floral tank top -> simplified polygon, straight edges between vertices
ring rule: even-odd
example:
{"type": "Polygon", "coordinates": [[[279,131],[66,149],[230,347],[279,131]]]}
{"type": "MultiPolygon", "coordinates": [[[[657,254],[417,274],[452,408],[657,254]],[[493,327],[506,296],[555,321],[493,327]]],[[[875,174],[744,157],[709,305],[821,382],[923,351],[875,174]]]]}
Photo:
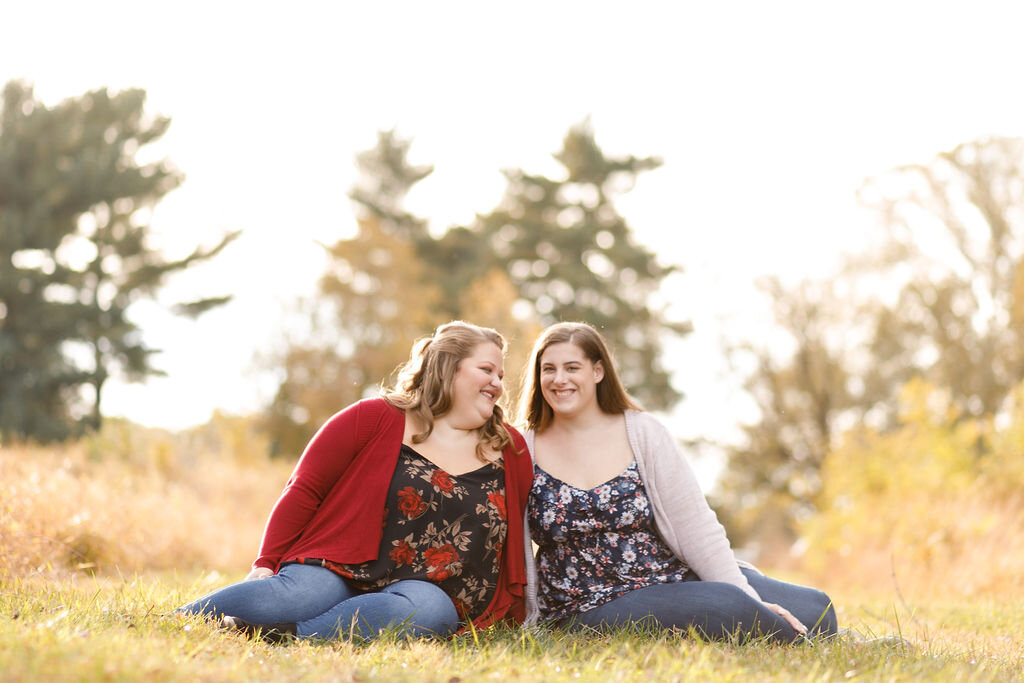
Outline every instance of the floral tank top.
{"type": "Polygon", "coordinates": [[[693,578],[685,564],[670,551],[655,530],[653,514],[635,460],[618,476],[589,491],[570,486],[536,466],[528,513],[531,535],[539,547],[537,558],[539,583],[538,600],[542,617],[553,621],[593,609],[631,591],[651,585],[689,580],[693,578]]]}
{"type": "Polygon", "coordinates": [[[451,597],[461,620],[472,620],[484,612],[494,594],[507,530],[507,517],[505,501],[505,473],[500,464],[488,463],[473,471],[455,476],[449,474],[407,445],[403,445],[387,496],[383,522],[384,528],[378,558],[362,564],[342,564],[319,560],[299,560],[321,565],[348,579],[359,589],[378,590],[400,580],[421,580],[434,582],[451,597]]]}

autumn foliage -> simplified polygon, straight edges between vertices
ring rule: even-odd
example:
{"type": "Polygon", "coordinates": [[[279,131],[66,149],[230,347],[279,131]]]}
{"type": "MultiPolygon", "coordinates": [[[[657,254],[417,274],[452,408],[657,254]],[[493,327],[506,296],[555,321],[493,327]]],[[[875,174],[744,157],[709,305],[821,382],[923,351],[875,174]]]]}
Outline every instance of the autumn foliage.
{"type": "Polygon", "coordinates": [[[1006,409],[994,417],[966,418],[945,391],[915,380],[903,389],[898,428],[882,433],[862,426],[849,431],[825,458],[818,514],[802,524],[802,566],[828,585],[842,584],[881,591],[933,596],[1018,595],[1024,593],[1024,528],[1024,436],[1024,384],[1017,387],[1006,409]]]}

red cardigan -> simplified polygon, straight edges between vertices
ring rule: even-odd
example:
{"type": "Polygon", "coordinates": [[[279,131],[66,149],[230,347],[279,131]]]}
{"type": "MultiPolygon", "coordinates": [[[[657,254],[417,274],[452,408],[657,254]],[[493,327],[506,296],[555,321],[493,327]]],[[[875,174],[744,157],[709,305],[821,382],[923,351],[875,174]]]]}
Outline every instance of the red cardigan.
{"type": "MultiPolygon", "coordinates": [[[[282,563],[300,558],[319,558],[341,563],[363,563],[377,558],[383,531],[381,523],[387,491],[397,462],[405,427],[405,413],[380,398],[361,400],[331,417],[310,441],[268,518],[259,553],[253,565],[277,571],[282,563]]],[[[506,618],[521,622],[525,616],[524,589],[526,582],[523,533],[524,513],[532,480],[532,467],[523,436],[509,426],[513,442],[503,450],[508,527],[495,593],[489,606],[473,623],[479,629],[506,618]]]]}

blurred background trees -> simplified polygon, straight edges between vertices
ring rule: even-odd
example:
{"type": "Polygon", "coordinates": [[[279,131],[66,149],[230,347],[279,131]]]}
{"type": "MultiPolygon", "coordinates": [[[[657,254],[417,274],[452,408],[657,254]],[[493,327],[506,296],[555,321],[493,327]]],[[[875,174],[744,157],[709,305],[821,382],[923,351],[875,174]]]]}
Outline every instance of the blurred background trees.
{"type": "MultiPolygon", "coordinates": [[[[724,451],[726,462],[715,493],[716,506],[736,544],[778,552],[802,536],[827,554],[866,544],[872,507],[904,490],[920,509],[940,491],[1007,501],[1024,474],[1012,456],[1020,442],[1024,341],[1024,140],[989,138],[964,143],[924,163],[895,168],[863,183],[861,201],[877,232],[829,278],[818,281],[763,277],[758,284],[775,321],[770,332],[739,338],[727,351],[758,415],[724,451]]],[[[604,153],[587,121],[570,127],[554,157],[560,169],[551,177],[519,169],[504,170],[506,189],[497,206],[466,224],[438,230],[406,208],[408,194],[434,170],[410,161],[411,141],[384,130],[373,147],[356,157],[359,177],[349,192],[358,224],[354,234],[323,246],[328,262],[304,314],[306,326],[271,360],[278,377],[276,393],[259,421],[272,453],[296,457],[317,427],[335,411],[389,383],[414,339],[455,317],[498,328],[510,342],[505,389],[513,400],[531,342],[544,325],[559,320],[585,320],[601,328],[614,347],[626,384],[650,410],[669,410],[680,398],[662,358],[664,339],[689,333],[689,323],[670,319],[653,303],[665,277],[676,269],[639,243],[614,203],[661,160],[604,153]]],[[[47,108],[20,82],[6,85],[0,122],[0,438],[61,439],[100,425],[102,386],[113,371],[138,380],[157,372],[151,348],[127,313],[134,301],[154,296],[169,275],[217,255],[235,234],[174,260],[151,246],[149,222],[154,205],[183,180],[167,161],[139,163],[138,151],[162,136],[170,121],[145,113],[143,91],[94,91],[47,108]]],[[[890,542],[916,543],[923,556],[937,551],[905,528],[897,514],[919,514],[890,502],[890,542]]],[[[193,315],[226,300],[211,296],[175,309],[193,315]]]]}
{"type": "Polygon", "coordinates": [[[870,346],[874,361],[865,374],[866,385],[890,386],[890,398],[910,377],[920,375],[937,386],[948,388],[965,415],[978,416],[997,412],[1024,372],[1024,175],[1024,139],[994,138],[964,143],[924,164],[903,167],[868,182],[861,193],[865,202],[875,210],[889,235],[876,263],[865,265],[860,276],[883,280],[896,296],[879,296],[873,309],[867,312],[872,323],[870,346]]]}
{"type": "MultiPolygon", "coordinates": [[[[169,275],[214,256],[237,235],[224,235],[214,246],[197,248],[184,258],[169,260],[150,244],[149,220],[155,203],[181,183],[183,175],[166,161],[138,163],[137,152],[166,133],[170,119],[145,113],[143,90],[128,90],[112,94],[102,88],[48,107],[34,98],[31,86],[14,80],[5,86],[0,124],[0,438],[62,439],[83,429],[96,429],[100,426],[102,389],[110,373],[117,372],[132,381],[160,372],[151,361],[157,350],[144,343],[142,331],[127,314],[131,305],[143,297],[153,297],[169,275]]],[[[227,300],[224,296],[179,304],[178,312],[194,316],[227,300]]]]}
{"type": "Polygon", "coordinates": [[[554,157],[564,169],[562,178],[554,179],[517,170],[504,172],[509,185],[498,207],[478,220],[472,231],[482,239],[482,258],[479,263],[467,262],[462,268],[485,267],[506,271],[521,300],[530,304],[543,326],[560,321],[587,321],[602,331],[608,340],[629,390],[650,409],[667,410],[682,396],[671,384],[661,357],[665,335],[683,336],[691,330],[687,322],[670,320],[654,306],[651,297],[676,266],[661,264],[650,250],[635,242],[631,228],[615,208],[614,197],[632,189],[641,173],[661,166],[659,158],[609,157],[599,147],[588,121],[571,127],[554,157]]]}
{"type": "Polygon", "coordinates": [[[506,392],[513,403],[532,341],[543,326],[557,320],[585,320],[603,329],[614,347],[632,391],[653,408],[668,409],[679,397],[660,358],[663,337],[688,333],[688,324],[669,320],[651,305],[651,296],[674,267],[660,265],[653,253],[633,241],[631,230],[614,206],[614,197],[632,188],[638,175],[661,164],[656,158],[605,157],[588,123],[572,126],[555,157],[564,168],[564,177],[553,179],[516,169],[504,172],[509,186],[499,206],[468,226],[454,226],[438,236],[430,233],[427,220],[408,213],[404,202],[410,190],[433,171],[430,166],[416,166],[407,159],[411,144],[391,131],[379,133],[376,147],[357,156],[359,177],[349,195],[356,207],[358,234],[326,247],[330,260],[310,316],[311,336],[285,350],[281,358],[282,381],[265,418],[277,453],[298,454],[315,429],[335,411],[375,390],[407,356],[411,342],[449,319],[463,319],[498,329],[511,343],[506,365],[506,392]]]}
{"type": "Polygon", "coordinates": [[[794,523],[812,512],[821,485],[820,471],[834,437],[840,430],[839,417],[858,411],[858,399],[851,390],[856,381],[845,359],[851,339],[842,333],[848,314],[846,302],[835,293],[834,283],[805,281],[789,287],[774,277],[762,280],[759,285],[771,303],[776,334],[740,342],[728,350],[736,366],[736,372],[745,374],[744,388],[758,410],[759,421],[742,426],[743,441],[725,447],[726,463],[718,484],[718,506],[734,541],[743,543],[752,549],[787,546],[794,540],[794,523]]]}
{"type": "MultiPolygon", "coordinates": [[[[641,173],[659,167],[659,159],[605,156],[587,122],[571,127],[555,157],[564,170],[554,179],[517,169],[505,171],[508,187],[498,207],[470,224],[431,234],[428,220],[405,210],[407,193],[432,172],[432,167],[409,162],[410,142],[389,131],[380,132],[376,146],[357,156],[359,178],[350,192],[358,224],[355,235],[324,246],[330,261],[310,302],[303,338],[291,340],[272,363],[279,376],[278,388],[261,421],[276,452],[297,455],[315,429],[336,410],[377,390],[406,358],[411,342],[449,319],[461,318],[500,329],[510,342],[506,386],[513,403],[530,344],[543,325],[559,320],[586,320],[600,327],[612,342],[632,391],[652,408],[668,409],[679,397],[660,358],[664,336],[685,334],[690,328],[651,306],[651,296],[674,267],[660,264],[653,253],[634,241],[629,226],[615,208],[614,198],[632,188],[641,173]]],[[[49,107],[35,99],[30,86],[14,81],[5,87],[0,133],[0,424],[3,438],[63,439],[101,424],[103,385],[114,371],[133,381],[158,373],[151,348],[127,312],[139,298],[155,296],[168,275],[213,257],[238,235],[230,234],[179,259],[169,259],[152,245],[149,223],[155,204],[184,180],[167,160],[139,163],[138,153],[165,133],[171,120],[145,112],[145,92],[96,90],[49,107]]],[[[210,297],[175,306],[178,313],[196,315],[228,299],[210,297]]]]}
{"type": "Polygon", "coordinates": [[[417,255],[430,240],[426,220],[412,215],[404,209],[405,198],[414,185],[430,174],[433,168],[412,166],[407,159],[410,144],[391,131],[379,133],[377,146],[357,156],[359,179],[349,195],[356,207],[358,225],[356,235],[325,247],[329,256],[328,270],[321,275],[309,316],[310,335],[291,343],[273,363],[283,375],[263,420],[275,454],[298,455],[315,430],[334,413],[371,392],[406,358],[412,341],[430,332],[437,324],[435,314],[439,304],[438,286],[429,279],[426,265],[417,255]]]}
{"type": "MultiPolygon", "coordinates": [[[[993,420],[1009,411],[1010,395],[1024,378],[1024,143],[1014,138],[991,138],[964,143],[924,164],[904,166],[865,182],[860,198],[876,217],[880,232],[866,252],[852,256],[832,280],[785,287],[778,279],[764,282],[783,341],[739,344],[732,350],[738,365],[750,368],[746,386],[759,410],[760,420],[745,427],[745,442],[727,449],[728,462],[718,496],[737,539],[777,538],[783,548],[796,537],[800,522],[842,498],[822,477],[837,470],[826,463],[842,437],[855,426],[883,435],[901,428],[901,396],[910,381],[925,381],[947,398],[951,426],[968,419],[993,420]]],[[[969,451],[962,454],[981,468],[985,446],[980,437],[960,443],[969,451]]]]}

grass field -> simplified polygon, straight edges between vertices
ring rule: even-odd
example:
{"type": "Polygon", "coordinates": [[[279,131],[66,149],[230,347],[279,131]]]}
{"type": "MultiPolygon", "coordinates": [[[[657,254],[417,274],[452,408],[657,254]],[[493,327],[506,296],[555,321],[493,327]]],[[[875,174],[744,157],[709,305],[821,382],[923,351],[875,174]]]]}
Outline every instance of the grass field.
{"type": "Polygon", "coordinates": [[[167,614],[185,600],[237,577],[211,573],[192,578],[163,573],[124,577],[90,577],[77,574],[58,581],[36,577],[5,579],[0,587],[0,678],[9,681],[175,680],[220,681],[283,680],[322,681],[400,680],[404,681],[537,680],[551,681],[704,680],[871,680],[998,681],[1024,678],[1024,603],[987,600],[904,605],[844,596],[838,597],[840,620],[862,637],[847,636],[828,642],[782,647],[759,643],[705,643],[680,634],[651,635],[623,632],[608,636],[571,636],[560,632],[499,630],[464,635],[447,642],[381,640],[365,646],[344,642],[271,645],[223,632],[198,619],[182,620],[167,614]],[[873,642],[861,638],[901,633],[907,642],[873,642]]]}
{"type": "Polygon", "coordinates": [[[926,581],[890,563],[889,555],[847,558],[807,576],[796,567],[778,578],[807,581],[826,590],[836,602],[841,626],[853,633],[830,641],[783,648],[762,642],[705,643],[682,634],[569,635],[550,631],[489,630],[444,642],[379,640],[366,646],[346,642],[270,645],[225,632],[197,619],[184,620],[168,615],[178,605],[244,576],[257,546],[265,517],[288,474],[291,464],[267,460],[242,424],[224,423],[213,433],[177,438],[115,425],[89,440],[61,448],[0,447],[0,681],[277,681],[473,681],[477,680],[604,681],[653,680],[799,681],[880,680],[985,681],[1024,680],[1024,590],[1020,578],[1019,508],[992,507],[986,523],[999,537],[977,535],[977,543],[960,540],[956,548],[971,564],[944,553],[933,564],[926,581]],[[977,574],[971,591],[962,590],[967,569],[977,574]],[[905,640],[873,642],[872,637],[898,635],[905,640]]]}

